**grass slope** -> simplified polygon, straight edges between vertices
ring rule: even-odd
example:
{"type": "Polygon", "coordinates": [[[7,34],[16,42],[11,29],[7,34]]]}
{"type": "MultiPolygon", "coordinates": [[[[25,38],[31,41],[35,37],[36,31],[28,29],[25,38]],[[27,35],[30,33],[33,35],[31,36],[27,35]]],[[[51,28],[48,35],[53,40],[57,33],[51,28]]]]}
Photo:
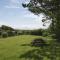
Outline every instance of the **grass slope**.
{"type": "Polygon", "coordinates": [[[31,40],[35,39],[33,38],[38,38],[40,36],[33,36],[27,35],[29,36],[25,35],[20,35],[22,36],[11,37],[0,39],[0,60],[22,60],[18,57],[20,57],[20,55],[28,51],[34,49],[26,44],[28,44],[32,41],[31,40]],[[25,44],[28,46],[23,46],[23,44],[25,44]]]}
{"type": "MultiPolygon", "coordinates": [[[[54,51],[52,49],[54,49],[53,47],[51,48],[51,46],[53,46],[52,42],[51,45],[48,48],[33,47],[29,45],[30,42],[36,38],[40,38],[40,36],[32,36],[32,35],[21,35],[22,36],[8,37],[8,38],[2,38],[2,39],[0,39],[0,60],[49,60],[51,58],[51,60],[55,58],[53,58],[50,52],[52,50],[52,52],[54,51]],[[51,56],[50,55],[51,55],[51,56]],[[44,58],[43,58],[44,57],[44,58]],[[47,58],[48,57],[48,58],[47,58]]],[[[49,39],[47,38],[48,39],[48,43],[51,39],[50,37],[49,39]],[[50,40],[49,39],[50,39],[50,40]]],[[[59,60],[59,58],[56,59],[59,60]]],[[[43,38],[43,37],[42,37],[43,38]]],[[[46,39],[46,38],[45,38],[46,39]]],[[[60,47],[60,46],[59,47],[60,47]]],[[[55,54],[55,53],[54,53],[55,54]]],[[[60,55],[59,55],[60,56],[60,55]]]]}

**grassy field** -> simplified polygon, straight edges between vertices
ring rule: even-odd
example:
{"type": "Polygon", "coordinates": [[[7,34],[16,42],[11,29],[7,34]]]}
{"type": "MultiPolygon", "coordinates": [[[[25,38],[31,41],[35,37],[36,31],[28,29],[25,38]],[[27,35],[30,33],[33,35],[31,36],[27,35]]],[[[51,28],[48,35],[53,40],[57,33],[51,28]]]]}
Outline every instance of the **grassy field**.
{"type": "MultiPolygon", "coordinates": [[[[55,56],[57,56],[55,55],[54,56],[53,58],[52,55],[57,53],[55,53],[52,54],[52,53],[49,52],[54,52],[54,51],[56,52],[58,51],[56,50],[57,51],[54,50],[52,50],[57,48],[55,48],[53,47],[53,43],[51,41],[51,45],[48,47],[40,48],[42,47],[34,47],[30,46],[31,41],[37,38],[43,38],[47,40],[47,42],[48,44],[50,40],[51,40],[53,39],[46,37],[48,38],[44,37],[46,38],[43,37],[30,35],[23,35],[19,36],[11,37],[5,38],[1,38],[0,41],[0,60],[53,60],[54,59],[55,60],[55,56]],[[51,46],[52,46],[52,47],[51,48],[51,46]]],[[[59,53],[59,52],[56,54],[58,55],[58,56],[57,60],[60,60],[59,56],[60,56],[58,53],[59,53]]],[[[60,51],[60,49],[58,49],[59,51],[60,51]]],[[[58,48],[60,47],[59,45],[58,48]]],[[[54,46],[55,46],[55,45],[54,44],[54,46]]]]}

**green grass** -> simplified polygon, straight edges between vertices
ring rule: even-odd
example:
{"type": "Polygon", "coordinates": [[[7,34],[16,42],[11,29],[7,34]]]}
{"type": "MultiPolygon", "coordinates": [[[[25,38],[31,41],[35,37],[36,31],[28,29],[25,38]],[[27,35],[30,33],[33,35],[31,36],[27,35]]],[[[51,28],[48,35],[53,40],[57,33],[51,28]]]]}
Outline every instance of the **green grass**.
{"type": "MultiPolygon", "coordinates": [[[[0,39],[0,60],[42,60],[43,59],[43,60],[49,60],[51,57],[49,57],[51,54],[50,54],[51,49],[49,49],[51,47],[52,44],[49,46],[49,48],[40,48],[40,47],[33,47],[29,45],[33,39],[34,40],[35,38],[40,38],[40,36],[33,36],[33,35],[21,35],[22,36],[8,37],[8,38],[2,38],[0,39]],[[45,58],[43,59],[43,57],[45,58]],[[47,57],[48,56],[48,57],[47,57]]],[[[46,37],[41,37],[41,38],[47,39],[47,41],[49,43],[49,41],[53,40],[50,37],[47,37],[47,38],[46,37]]],[[[57,58],[59,60],[59,58],[57,58]]]]}
{"type": "Polygon", "coordinates": [[[22,60],[18,57],[20,57],[20,55],[28,51],[34,49],[32,47],[27,45],[28,46],[21,46],[24,44],[29,44],[31,41],[32,40],[39,37],[40,36],[33,36],[27,35],[29,36],[23,35],[19,36],[13,37],[4,38],[0,39],[0,60],[22,60]]]}

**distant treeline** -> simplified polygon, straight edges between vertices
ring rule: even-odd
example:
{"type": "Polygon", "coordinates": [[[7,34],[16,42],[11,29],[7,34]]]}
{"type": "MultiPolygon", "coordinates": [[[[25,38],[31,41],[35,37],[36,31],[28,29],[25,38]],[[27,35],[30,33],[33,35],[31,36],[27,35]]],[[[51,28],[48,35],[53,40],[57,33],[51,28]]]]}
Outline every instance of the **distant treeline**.
{"type": "Polygon", "coordinates": [[[27,35],[33,35],[44,36],[48,36],[49,33],[47,29],[36,29],[34,30],[26,30],[23,32],[27,35]]]}
{"type": "Polygon", "coordinates": [[[17,35],[17,30],[14,29],[8,26],[4,25],[3,24],[0,28],[0,37],[4,37],[13,36],[17,35]]]}
{"type": "Polygon", "coordinates": [[[21,30],[15,29],[11,27],[4,25],[3,24],[0,28],[0,37],[4,37],[3,38],[12,36],[21,35],[37,35],[41,36],[45,35],[46,36],[47,35],[47,31],[42,29],[32,30],[21,30]]]}

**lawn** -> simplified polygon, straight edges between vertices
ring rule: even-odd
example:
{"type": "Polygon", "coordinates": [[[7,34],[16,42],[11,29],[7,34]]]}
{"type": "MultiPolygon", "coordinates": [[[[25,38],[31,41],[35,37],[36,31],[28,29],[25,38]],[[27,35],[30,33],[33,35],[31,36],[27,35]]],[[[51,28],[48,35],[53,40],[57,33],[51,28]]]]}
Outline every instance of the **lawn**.
{"type": "Polygon", "coordinates": [[[0,39],[0,60],[52,60],[53,59],[55,60],[55,57],[57,55],[57,58],[56,58],[57,60],[60,60],[59,56],[60,57],[60,55],[59,55],[60,52],[59,51],[60,51],[60,48],[59,48],[60,47],[59,44],[57,44],[57,48],[55,48],[56,46],[54,45],[54,43],[50,42],[52,39],[48,37],[46,38],[46,37],[41,37],[41,36],[33,36],[33,35],[20,35],[20,36],[15,36],[15,37],[2,38],[0,39]],[[30,44],[32,40],[36,39],[36,38],[44,38],[45,40],[47,40],[47,43],[51,44],[48,47],[41,48],[41,47],[32,47],[32,46],[30,46],[30,44]],[[58,53],[55,53],[56,52],[58,51],[58,53]],[[54,54],[54,57],[52,57],[53,55],[54,54]],[[54,49],[56,49],[55,51],[54,49]],[[50,43],[49,42],[50,42],[50,43]],[[58,50],[57,50],[58,49],[58,50]],[[52,52],[52,53],[51,53],[52,52]],[[54,53],[53,52],[54,52],[54,53]]]}

